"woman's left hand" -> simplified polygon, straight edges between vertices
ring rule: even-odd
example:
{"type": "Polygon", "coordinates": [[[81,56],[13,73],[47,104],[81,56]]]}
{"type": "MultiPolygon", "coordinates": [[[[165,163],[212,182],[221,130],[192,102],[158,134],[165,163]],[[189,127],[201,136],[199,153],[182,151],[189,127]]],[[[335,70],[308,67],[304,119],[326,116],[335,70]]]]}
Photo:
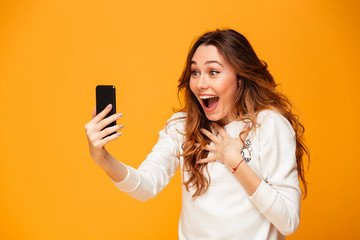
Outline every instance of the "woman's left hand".
{"type": "MultiPolygon", "coordinates": [[[[209,156],[204,159],[199,160],[198,163],[207,163],[216,160],[224,164],[228,167],[233,167],[234,163],[238,162],[242,157],[241,152],[243,148],[243,144],[241,139],[245,142],[246,138],[247,138],[248,132],[242,135],[242,137],[234,138],[228,135],[224,129],[216,123],[215,122],[211,123],[219,134],[221,138],[212,133],[205,129],[201,129],[201,132],[209,138],[216,145],[205,145],[204,149],[214,154],[209,156]]],[[[244,130],[250,129],[247,123],[244,128],[244,130]]]]}

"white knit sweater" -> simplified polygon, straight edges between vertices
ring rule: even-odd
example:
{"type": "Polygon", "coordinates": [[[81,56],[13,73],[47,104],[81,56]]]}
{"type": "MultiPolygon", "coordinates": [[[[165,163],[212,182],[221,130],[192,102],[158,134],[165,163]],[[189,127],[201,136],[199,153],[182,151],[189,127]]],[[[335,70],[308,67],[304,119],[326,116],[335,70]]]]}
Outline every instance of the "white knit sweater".
{"type": "MultiPolygon", "coordinates": [[[[243,156],[250,168],[263,180],[253,195],[249,196],[238,180],[225,165],[217,161],[209,163],[208,167],[211,179],[211,183],[206,193],[195,199],[191,198],[195,189],[187,190],[182,184],[182,206],[179,224],[179,240],[206,239],[222,239],[226,240],[237,239],[262,240],[269,239],[283,239],[297,229],[299,224],[301,192],[299,184],[295,154],[296,146],[294,132],[288,121],[280,114],[274,111],[264,110],[258,116],[258,121],[261,125],[253,132],[249,134],[246,142],[248,147],[243,149],[243,156]]],[[[183,159],[173,156],[183,151],[181,147],[184,137],[177,131],[184,132],[185,118],[172,121],[159,134],[159,139],[152,151],[138,169],[127,166],[128,176],[121,182],[114,182],[117,187],[134,198],[143,201],[156,196],[168,183],[179,167],[183,168],[183,159]]],[[[243,122],[235,121],[228,124],[224,128],[231,137],[238,137],[244,126],[243,122]]],[[[171,119],[186,117],[186,113],[175,113],[171,119]]],[[[186,180],[188,173],[182,171],[186,180]]]]}

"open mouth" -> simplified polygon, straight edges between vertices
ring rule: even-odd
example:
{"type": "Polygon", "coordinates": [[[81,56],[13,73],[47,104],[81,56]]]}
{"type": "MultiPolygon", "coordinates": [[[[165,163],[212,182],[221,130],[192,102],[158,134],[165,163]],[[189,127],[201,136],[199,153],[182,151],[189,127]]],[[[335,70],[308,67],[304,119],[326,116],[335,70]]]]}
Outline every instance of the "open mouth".
{"type": "Polygon", "coordinates": [[[211,111],[215,109],[219,101],[219,97],[215,96],[200,96],[201,102],[202,100],[202,105],[203,105],[205,110],[207,111],[211,111]]]}

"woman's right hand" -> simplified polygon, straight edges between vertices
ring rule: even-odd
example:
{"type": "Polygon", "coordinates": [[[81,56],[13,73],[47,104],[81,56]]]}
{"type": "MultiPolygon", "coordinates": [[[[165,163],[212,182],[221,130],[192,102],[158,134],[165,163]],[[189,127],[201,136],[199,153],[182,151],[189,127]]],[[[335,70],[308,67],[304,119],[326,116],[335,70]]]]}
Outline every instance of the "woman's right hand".
{"type": "Polygon", "coordinates": [[[110,103],[103,111],[96,115],[96,106],[92,114],[92,120],[85,125],[86,132],[89,146],[90,153],[95,162],[98,164],[106,160],[106,151],[104,146],[108,143],[120,137],[121,132],[106,136],[117,131],[123,128],[123,125],[117,125],[113,126],[103,129],[107,125],[121,118],[122,114],[114,114],[104,119],[104,118],[111,110],[112,106],[110,103]]]}

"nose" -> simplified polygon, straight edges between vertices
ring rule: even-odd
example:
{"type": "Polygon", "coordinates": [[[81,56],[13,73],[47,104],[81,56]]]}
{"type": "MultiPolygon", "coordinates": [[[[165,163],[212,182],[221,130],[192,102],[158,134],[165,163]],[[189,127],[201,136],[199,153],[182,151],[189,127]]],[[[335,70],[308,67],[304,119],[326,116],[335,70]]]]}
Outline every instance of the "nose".
{"type": "Polygon", "coordinates": [[[206,76],[202,75],[200,75],[199,79],[198,77],[197,87],[200,89],[207,89],[209,87],[208,82],[206,78],[206,76]]]}

